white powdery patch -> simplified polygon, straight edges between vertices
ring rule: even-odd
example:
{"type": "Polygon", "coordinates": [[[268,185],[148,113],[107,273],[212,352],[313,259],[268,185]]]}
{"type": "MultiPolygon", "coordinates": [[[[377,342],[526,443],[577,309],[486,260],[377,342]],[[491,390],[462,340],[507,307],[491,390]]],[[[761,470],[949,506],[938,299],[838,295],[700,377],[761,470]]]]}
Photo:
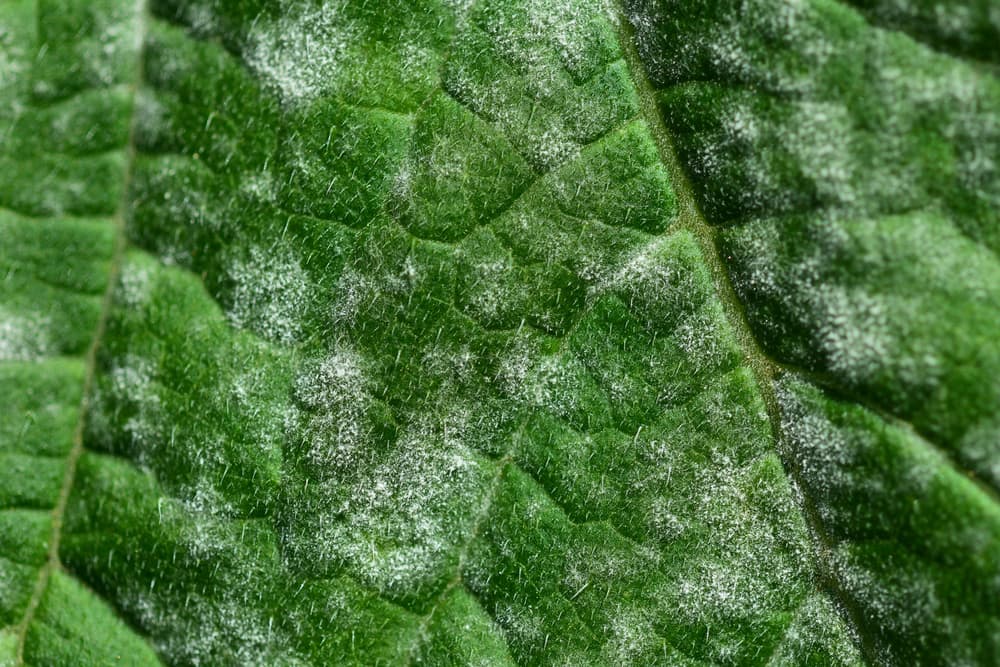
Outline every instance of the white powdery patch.
{"type": "Polygon", "coordinates": [[[433,50],[417,44],[408,42],[401,45],[402,70],[406,72],[418,73],[433,72],[439,55],[433,50]]]}
{"type": "Polygon", "coordinates": [[[566,570],[561,582],[568,591],[572,591],[571,596],[579,597],[592,583],[599,582],[605,583],[633,579],[639,576],[646,570],[656,571],[661,563],[659,552],[648,547],[635,545],[621,546],[618,535],[607,535],[608,543],[599,548],[592,544],[582,544],[571,547],[567,555],[566,570]]]}
{"type": "Polygon", "coordinates": [[[457,349],[441,346],[436,346],[429,348],[422,358],[423,366],[431,373],[440,377],[448,377],[458,381],[469,380],[475,377],[476,373],[475,363],[478,357],[467,345],[463,345],[457,349]]]}
{"type": "MultiPolygon", "coordinates": [[[[767,296],[775,296],[783,290],[781,283],[782,277],[781,268],[776,260],[781,246],[781,235],[776,225],[763,222],[755,222],[743,227],[740,238],[741,258],[745,263],[739,286],[743,289],[767,296]]],[[[810,267],[814,269],[803,276],[809,281],[807,285],[813,285],[818,275],[815,267],[810,267]]]]}
{"type": "Polygon", "coordinates": [[[183,5],[183,10],[186,22],[190,25],[192,30],[197,34],[206,35],[217,32],[219,28],[219,21],[215,14],[212,6],[213,0],[194,0],[183,5]]]}
{"type": "Polygon", "coordinates": [[[788,206],[797,193],[789,190],[780,171],[774,167],[775,161],[787,159],[783,154],[791,155],[801,174],[812,183],[826,207],[848,211],[863,201],[865,192],[872,187],[871,177],[859,187],[854,179],[856,162],[849,139],[855,134],[850,113],[844,105],[838,103],[799,101],[789,106],[790,116],[780,127],[758,115],[750,102],[738,98],[727,102],[721,115],[722,131],[719,141],[705,144],[699,150],[696,168],[707,178],[718,178],[735,155],[740,155],[741,170],[753,181],[751,186],[727,193],[752,209],[762,205],[778,209],[788,206]]]}
{"type": "Polygon", "coordinates": [[[134,449],[134,457],[138,465],[145,467],[149,465],[151,452],[163,442],[165,428],[162,404],[155,385],[156,369],[152,362],[145,358],[130,354],[116,360],[109,373],[110,384],[108,389],[112,404],[126,405],[131,408],[130,415],[122,427],[131,440],[131,444],[134,449]]]}
{"type": "MultiPolygon", "coordinates": [[[[17,585],[20,581],[23,575],[19,567],[9,560],[5,558],[0,558],[0,599],[7,600],[13,600],[15,594],[21,592],[21,588],[17,585]]],[[[4,650],[5,648],[4,635],[8,628],[0,628],[0,667],[13,667],[14,662],[4,662],[5,655],[4,650]]]]}
{"type": "Polygon", "coordinates": [[[624,667],[646,665],[650,655],[659,654],[662,640],[650,618],[648,610],[633,608],[621,604],[612,612],[610,621],[603,629],[608,637],[601,650],[603,658],[611,665],[618,665],[624,667]]]}
{"type": "Polygon", "coordinates": [[[667,237],[657,237],[656,239],[638,248],[627,260],[611,280],[611,286],[628,288],[637,292],[649,289],[655,292],[671,289],[676,289],[679,277],[663,260],[661,252],[667,241],[667,237]]]}
{"type": "Polygon", "coordinates": [[[1000,487],[1000,457],[997,453],[1000,440],[1000,418],[982,420],[966,431],[958,445],[957,450],[962,452],[963,457],[970,462],[977,472],[984,475],[987,481],[1000,487]]]}
{"type": "Polygon", "coordinates": [[[289,249],[277,248],[267,249],[257,246],[250,248],[249,257],[238,255],[230,261],[227,272],[234,285],[227,316],[234,326],[251,330],[272,341],[287,345],[294,344],[300,338],[302,316],[310,301],[312,286],[306,273],[293,253],[289,249]]]}
{"type": "Polygon", "coordinates": [[[334,294],[331,317],[335,325],[351,325],[361,310],[362,306],[375,300],[379,292],[379,287],[371,278],[351,267],[347,267],[340,276],[334,294]]]}
{"type": "Polygon", "coordinates": [[[248,65],[273,86],[279,93],[284,104],[299,105],[310,102],[334,86],[348,57],[349,46],[356,38],[356,27],[344,15],[344,2],[333,1],[311,6],[300,3],[287,3],[289,8],[280,19],[272,22],[257,22],[248,37],[248,47],[245,57],[248,65]]]}
{"type": "MultiPolygon", "coordinates": [[[[971,37],[984,27],[979,23],[982,19],[980,7],[973,8],[973,3],[964,4],[959,2],[954,2],[929,4],[910,0],[884,0],[873,7],[876,16],[886,20],[891,24],[898,22],[903,24],[918,21],[948,41],[971,42],[971,37]]],[[[987,20],[992,24],[994,29],[1000,28],[1000,9],[994,4],[988,8],[987,20]]],[[[986,2],[980,6],[986,9],[986,2]]]]}
{"type": "MultiPolygon", "coordinates": [[[[607,665],[646,665],[651,655],[662,655],[663,638],[656,629],[656,620],[663,617],[676,618],[680,608],[689,611],[692,606],[700,606],[703,614],[695,617],[695,621],[704,621],[707,616],[724,625],[728,613],[739,615],[738,611],[726,609],[724,605],[731,603],[729,598],[720,603],[716,600],[711,601],[717,606],[723,605],[722,612],[717,609],[705,610],[710,603],[706,601],[705,581],[701,580],[692,585],[685,582],[666,584],[675,588],[664,596],[659,590],[658,576],[650,580],[649,599],[629,600],[618,597],[605,597],[601,634],[605,639],[601,652],[607,665]],[[657,600],[666,601],[660,609],[649,602],[657,600]]],[[[589,547],[571,550],[563,585],[571,592],[570,601],[590,590],[613,590],[619,582],[635,582],[644,579],[647,573],[662,573],[664,566],[659,552],[651,547],[629,545],[626,551],[613,551],[589,547]]],[[[746,584],[738,577],[746,575],[733,573],[726,593],[732,593],[746,584]]],[[[727,565],[707,568],[715,576],[723,576],[738,568],[727,565]]],[[[757,591],[751,591],[745,597],[750,600],[757,591]]]]}
{"type": "MultiPolygon", "coordinates": [[[[210,172],[204,164],[174,155],[156,157],[158,167],[152,171],[147,185],[149,191],[158,193],[150,202],[172,220],[180,224],[217,231],[228,224],[224,211],[225,204],[209,196],[204,185],[204,179],[211,178],[210,172]]],[[[164,262],[190,267],[192,260],[192,249],[178,239],[164,239],[156,244],[164,262]]],[[[142,132],[155,133],[166,128],[152,125],[163,120],[146,117],[142,122],[148,122],[149,126],[139,128],[142,132]]]]}
{"type": "Polygon", "coordinates": [[[849,209],[857,204],[859,197],[853,186],[853,167],[857,162],[852,154],[850,142],[846,139],[852,136],[853,130],[850,114],[844,104],[820,102],[800,102],[794,106],[792,117],[781,136],[785,147],[795,158],[795,163],[806,177],[812,181],[822,199],[837,207],[849,209]]]}
{"type": "Polygon", "coordinates": [[[853,383],[860,384],[870,379],[882,368],[896,347],[881,299],[875,298],[860,290],[848,290],[840,285],[818,286],[810,292],[810,299],[816,310],[817,338],[832,370],[853,383]]]}
{"type": "Polygon", "coordinates": [[[546,167],[550,169],[554,168],[577,157],[580,151],[580,145],[573,141],[568,132],[558,122],[552,122],[535,140],[530,148],[533,159],[546,167]]]}
{"type": "MultiPolygon", "coordinates": [[[[109,10],[108,5],[89,14],[92,24],[86,32],[82,30],[73,46],[74,56],[77,62],[83,65],[78,75],[83,77],[90,85],[103,87],[122,82],[115,79],[120,75],[122,62],[131,62],[131,57],[138,49],[143,31],[138,29],[138,3],[121,3],[109,10]]],[[[34,93],[45,96],[53,92],[51,82],[42,77],[34,83],[34,93]]]]}
{"type": "Polygon", "coordinates": [[[542,408],[562,417],[568,417],[577,409],[586,369],[577,359],[567,354],[546,355],[537,353],[526,340],[521,340],[514,344],[501,361],[499,378],[505,392],[516,400],[535,408],[542,408]]]}
{"type": "MultiPolygon", "coordinates": [[[[870,497],[876,506],[890,496],[912,499],[914,511],[940,481],[944,463],[940,455],[906,430],[889,426],[873,427],[868,418],[834,425],[824,413],[824,399],[818,392],[789,381],[779,384],[778,395],[783,414],[782,427],[792,440],[813,500],[817,502],[823,522],[835,521],[834,526],[857,521],[856,507],[844,507],[840,517],[829,506],[845,496],[837,487],[847,486],[855,497],[870,497]],[[871,474],[873,461],[880,467],[885,453],[894,453],[891,459],[895,461],[887,470],[871,474]],[[885,487],[884,480],[895,480],[891,488],[885,487]],[[853,477],[849,466],[859,468],[853,477]]],[[[894,568],[872,564],[866,544],[844,543],[832,550],[832,569],[850,598],[856,600],[871,623],[893,633],[936,642],[943,637],[961,637],[965,621],[942,606],[939,572],[925,558],[903,559],[894,568]]],[[[943,664],[956,665],[977,664],[965,651],[975,644],[958,639],[942,647],[950,653],[943,659],[943,664]]],[[[976,550],[976,541],[987,539],[977,531],[970,533],[959,527],[955,543],[976,550]]],[[[903,523],[909,525],[910,517],[902,516],[889,520],[903,523]]],[[[996,579],[982,583],[988,586],[996,583],[996,579]]],[[[891,662],[892,655],[883,658],[891,662]]]]}
{"type": "MultiPolygon", "coordinates": [[[[803,0],[788,0],[778,3],[761,0],[747,0],[739,10],[728,16],[715,17],[710,26],[699,34],[688,34],[685,42],[666,53],[645,53],[655,75],[665,77],[680,69],[685,69],[692,60],[707,59],[722,79],[765,81],[768,87],[792,91],[804,91],[813,83],[791,63],[780,57],[784,52],[779,45],[785,46],[793,44],[809,56],[811,68],[800,68],[814,73],[833,52],[833,48],[824,37],[809,3],[803,0]],[[768,39],[768,48],[760,48],[761,39],[768,39]]],[[[668,14],[646,8],[644,12],[629,18],[640,32],[642,42],[656,43],[654,35],[660,24],[673,20],[668,14]]]]}
{"type": "Polygon", "coordinates": [[[521,605],[514,602],[508,602],[496,608],[493,613],[494,618],[502,630],[506,641],[513,647],[529,648],[539,646],[545,639],[545,626],[544,619],[539,615],[538,611],[527,605],[521,605]]]}
{"type": "Polygon", "coordinates": [[[50,336],[52,322],[49,317],[34,313],[23,315],[0,308],[0,360],[14,360],[31,361],[43,358],[55,352],[55,345],[50,336]]]}
{"type": "Polygon", "coordinates": [[[671,237],[663,235],[637,248],[605,285],[598,288],[614,290],[631,308],[637,308],[645,314],[659,318],[664,314],[672,314],[688,309],[684,306],[697,306],[703,295],[697,284],[696,276],[681,263],[670,256],[672,245],[677,242],[671,237]]]}
{"type": "Polygon", "coordinates": [[[858,481],[852,471],[859,454],[854,444],[819,412],[811,409],[802,402],[796,394],[795,385],[780,382],[775,385],[777,399],[781,409],[781,431],[787,439],[786,446],[790,447],[791,454],[798,463],[800,475],[811,490],[810,496],[821,519],[826,525],[835,525],[842,511],[826,500],[842,489],[849,488],[858,481]]]}
{"type": "Polygon", "coordinates": [[[405,267],[401,272],[393,272],[387,268],[388,264],[381,256],[371,259],[370,266],[379,268],[379,274],[369,275],[351,266],[346,267],[341,275],[333,292],[331,311],[331,318],[335,327],[340,328],[354,324],[358,316],[366,307],[370,306],[380,299],[404,294],[411,290],[405,267]]]}
{"type": "Polygon", "coordinates": [[[23,73],[29,71],[29,60],[25,49],[14,41],[14,37],[9,31],[3,31],[0,35],[0,88],[7,90],[14,90],[16,83],[23,73]]]}
{"type": "Polygon", "coordinates": [[[726,320],[718,303],[713,301],[708,309],[700,310],[681,321],[673,333],[673,338],[684,352],[694,369],[718,367],[732,350],[731,339],[720,331],[726,320]]]}
{"type": "Polygon", "coordinates": [[[254,173],[247,172],[243,176],[239,186],[241,192],[257,200],[271,202],[275,201],[277,187],[274,182],[274,178],[271,172],[265,169],[254,173]]]}
{"type": "Polygon", "coordinates": [[[420,171],[417,162],[418,158],[414,158],[412,155],[408,155],[401,163],[392,181],[391,191],[394,198],[398,200],[408,202],[413,200],[414,176],[414,171],[420,171]]]}
{"type": "Polygon", "coordinates": [[[363,368],[363,361],[359,354],[351,348],[341,345],[332,353],[321,361],[314,371],[300,376],[296,386],[298,396],[308,405],[313,408],[330,407],[351,400],[358,400],[367,383],[363,368]]]}
{"type": "MultiPolygon", "coordinates": [[[[924,571],[914,568],[903,567],[893,572],[874,572],[855,558],[851,545],[845,545],[831,552],[833,567],[847,594],[859,600],[866,616],[871,622],[909,636],[921,636],[917,629],[934,628],[940,632],[956,621],[941,608],[942,601],[937,591],[937,582],[924,571]]],[[[943,664],[956,665],[973,665],[978,663],[969,656],[956,656],[951,660],[945,660],[943,664]]],[[[968,646],[949,641],[948,646],[959,651],[968,646]]],[[[945,631],[944,636],[952,634],[945,631]]]]}
{"type": "Polygon", "coordinates": [[[122,269],[119,281],[118,297],[124,305],[132,309],[137,309],[148,303],[151,293],[153,278],[153,268],[144,262],[126,262],[122,269]]]}
{"type": "MultiPolygon", "coordinates": [[[[752,292],[754,297],[779,302],[788,316],[811,332],[808,340],[798,341],[791,337],[782,343],[800,357],[818,357],[841,378],[855,386],[878,381],[889,375],[898,379],[898,389],[911,391],[917,388],[933,391],[942,378],[940,351],[915,328],[924,316],[919,298],[843,285],[845,279],[838,277],[839,257],[850,256],[863,267],[854,271],[885,273],[884,258],[865,243],[872,232],[856,223],[847,223],[832,217],[809,223],[808,236],[811,246],[808,253],[788,261],[779,224],[761,221],[744,227],[740,232],[740,256],[745,262],[740,280],[740,291],[752,292]]],[[[923,222],[918,218],[912,218],[912,227],[917,230],[923,222]]],[[[874,226],[878,222],[865,220],[864,224],[874,226]]],[[[941,240],[928,235],[931,243],[941,240]]]]}
{"type": "MultiPolygon", "coordinates": [[[[651,473],[637,488],[655,493],[649,507],[648,526],[663,540],[673,540],[696,528],[696,541],[671,568],[667,580],[658,585],[653,597],[662,612],[697,625],[724,626],[737,620],[768,617],[784,607],[788,591],[799,585],[807,568],[806,544],[799,524],[789,518],[797,515],[788,488],[761,480],[758,458],[746,460],[723,441],[716,441],[703,431],[702,420],[718,425],[727,424],[733,439],[752,438],[761,431],[752,425],[758,418],[753,410],[734,410],[724,390],[699,400],[700,412],[708,414],[687,426],[650,438],[636,435],[636,444],[651,473]],[[765,485],[767,496],[776,504],[765,509],[754,500],[765,485]],[[789,543],[797,544],[790,552],[789,543]]],[[[716,639],[714,633],[711,648],[716,660],[725,663],[741,653],[723,634],[716,639]]]]}
{"type": "Polygon", "coordinates": [[[864,664],[858,649],[860,641],[853,633],[852,629],[845,626],[841,620],[829,597],[821,593],[813,593],[801,604],[768,663],[769,667],[794,667],[802,663],[802,657],[812,654],[828,656],[831,665],[843,666],[864,664]]]}
{"type": "MultiPolygon", "coordinates": [[[[225,499],[216,486],[215,479],[210,475],[203,475],[193,483],[184,484],[176,492],[179,502],[188,514],[229,517],[234,515],[234,507],[225,499]]],[[[194,531],[188,535],[191,553],[213,554],[213,545],[217,545],[220,540],[208,529],[215,524],[197,520],[194,525],[194,531]]],[[[222,456],[217,456],[213,462],[222,463],[222,456]]],[[[206,467],[203,461],[199,463],[198,468],[206,467]]],[[[221,450],[220,442],[213,448],[221,450]]]]}
{"type": "Polygon", "coordinates": [[[384,461],[362,472],[346,491],[337,483],[329,484],[329,514],[320,516],[307,533],[295,538],[294,548],[315,561],[345,563],[362,580],[384,591],[411,591],[436,580],[470,534],[471,510],[480,506],[489,486],[490,474],[452,434],[445,438],[443,424],[428,417],[411,425],[384,461]]]}
{"type": "MultiPolygon", "coordinates": [[[[661,541],[670,542],[682,536],[689,527],[689,520],[680,515],[673,509],[671,499],[667,497],[657,497],[652,501],[647,522],[652,531],[661,541]]],[[[669,485],[669,476],[666,481],[669,485]]]]}
{"type": "Polygon", "coordinates": [[[589,38],[593,31],[595,22],[599,19],[610,21],[614,15],[607,4],[599,0],[529,0],[525,3],[528,16],[528,30],[519,32],[517,36],[504,44],[511,54],[523,62],[530,62],[541,57],[538,50],[526,49],[522,41],[547,43],[569,67],[577,67],[587,58],[590,45],[589,38]]]}
{"type": "MultiPolygon", "coordinates": [[[[896,113],[892,119],[895,125],[893,129],[901,144],[910,132],[914,121],[920,123],[930,116],[934,118],[940,134],[952,143],[955,151],[956,168],[961,185],[968,189],[970,195],[985,202],[1000,203],[1000,191],[998,177],[997,146],[1000,141],[1000,117],[994,112],[993,89],[984,78],[988,75],[972,67],[956,64],[934,76],[909,76],[900,68],[884,68],[878,71],[879,78],[876,82],[883,97],[896,101],[900,110],[923,110],[917,116],[896,113]]],[[[936,55],[924,54],[928,57],[927,67],[936,69],[940,66],[936,55]]],[[[915,181],[914,173],[906,173],[901,175],[915,181]]],[[[894,191],[886,187],[879,191],[893,195],[894,191]]],[[[909,171],[916,172],[916,166],[909,171]]]]}
{"type": "Polygon", "coordinates": [[[139,3],[123,5],[117,13],[110,16],[106,24],[99,27],[98,35],[90,55],[80,54],[82,62],[98,62],[98,58],[107,64],[98,70],[101,82],[107,84],[113,83],[118,63],[127,55],[138,52],[141,46],[143,31],[138,28],[141,10],[139,3]]]}
{"type": "MultiPolygon", "coordinates": [[[[699,475],[695,486],[702,491],[695,515],[710,528],[711,537],[696,550],[702,555],[691,560],[678,585],[682,598],[689,602],[682,614],[701,622],[725,622],[738,618],[759,617],[781,607],[786,591],[801,581],[806,567],[802,553],[787,553],[783,539],[794,540],[797,535],[790,530],[781,538],[776,536],[776,518],[751,505],[750,496],[761,482],[754,478],[753,466],[738,467],[734,461],[715,453],[711,470],[699,475]]],[[[791,515],[795,510],[787,489],[773,486],[770,490],[780,504],[780,514],[791,515]]]]}
{"type": "Polygon", "coordinates": [[[516,416],[515,411],[503,401],[483,400],[473,385],[461,383],[461,370],[452,368],[452,377],[445,381],[438,393],[437,404],[448,406],[441,424],[442,437],[447,446],[455,448],[463,447],[471,451],[482,452],[495,457],[503,456],[510,448],[512,436],[508,430],[516,416]]]}
{"type": "MultiPolygon", "coordinates": [[[[875,81],[881,95],[897,97],[900,109],[943,108],[949,111],[941,131],[948,138],[954,138],[954,123],[964,121],[984,121],[996,127],[996,119],[990,120],[986,111],[992,104],[985,87],[982,73],[963,64],[957,63],[946,70],[933,71],[929,76],[911,76],[904,70],[897,67],[883,67],[875,72],[875,81]]],[[[925,59],[924,64],[930,67],[938,64],[936,55],[918,52],[914,56],[925,59]]],[[[890,38],[886,35],[880,35],[883,43],[890,38]]]]}
{"type": "Polygon", "coordinates": [[[488,261],[475,262],[470,265],[472,282],[468,289],[468,301],[475,317],[490,319],[502,315],[510,308],[517,289],[516,280],[516,268],[511,258],[500,256],[488,261]]]}
{"type": "MultiPolygon", "coordinates": [[[[864,245],[864,236],[869,230],[850,232],[836,220],[830,219],[814,225],[815,247],[808,257],[789,268],[783,282],[801,292],[794,316],[809,323],[814,333],[814,345],[824,356],[831,370],[855,386],[876,381],[887,372],[899,380],[900,388],[932,390],[941,382],[942,371],[939,351],[934,343],[923,337],[913,328],[923,317],[920,299],[908,298],[885,292],[880,293],[837,284],[829,278],[838,255],[849,254],[864,262],[862,272],[866,269],[876,273],[883,270],[884,258],[864,245]]],[[[922,229],[927,222],[914,216],[911,231],[922,229]]],[[[940,241],[928,233],[928,243],[940,241]]]]}
{"type": "MultiPolygon", "coordinates": [[[[955,39],[961,39],[977,32],[976,18],[971,7],[963,6],[959,3],[950,3],[934,5],[934,23],[939,30],[950,38],[955,39]]],[[[1000,26],[1000,13],[995,6],[992,10],[992,17],[994,26],[1000,26]]]]}
{"type": "Polygon", "coordinates": [[[449,7],[460,17],[465,17],[473,5],[476,0],[442,0],[442,4],[449,7]]]}
{"type": "Polygon", "coordinates": [[[796,54],[793,58],[786,52],[780,52],[782,57],[772,58],[773,47],[767,46],[758,54],[752,57],[752,64],[746,65],[753,70],[756,79],[768,82],[769,86],[790,93],[811,91],[817,84],[815,73],[821,71],[829,60],[842,52],[842,47],[831,41],[827,33],[828,29],[824,16],[814,9],[814,4],[806,0],[787,0],[777,3],[766,0],[751,0],[741,13],[741,18],[748,16],[757,19],[750,24],[743,23],[743,31],[740,35],[743,43],[759,42],[761,33],[779,41],[796,54]]]}
{"type": "Polygon", "coordinates": [[[240,597],[246,582],[230,582],[219,601],[200,594],[189,595],[182,602],[162,594],[155,588],[127,593],[122,603],[124,608],[139,618],[144,628],[150,628],[156,650],[170,661],[206,667],[219,664],[236,664],[248,667],[305,667],[310,663],[294,651],[291,639],[279,628],[275,617],[266,617],[251,605],[256,601],[240,597]]]}
{"type": "MultiPolygon", "coordinates": [[[[274,371],[270,365],[262,363],[258,365],[248,364],[246,368],[232,379],[227,392],[219,394],[220,406],[228,410],[229,406],[235,405],[245,417],[248,423],[253,425],[251,441],[245,441],[245,446],[266,455],[276,463],[281,460],[281,449],[286,440],[286,432],[296,409],[283,393],[275,393],[269,375],[274,371]]],[[[259,343],[261,348],[266,348],[266,343],[259,343]]]]}
{"type": "Polygon", "coordinates": [[[592,137],[604,130],[602,112],[594,113],[593,107],[607,104],[607,100],[581,97],[581,89],[576,86],[567,70],[578,70],[591,59],[600,20],[610,21],[612,14],[601,0],[528,0],[523,7],[523,12],[509,10],[486,14],[486,29],[500,57],[512,63],[516,71],[485,82],[461,64],[456,64],[447,85],[478,114],[495,123],[531,161],[548,171],[575,158],[579,153],[584,136],[592,137]],[[511,89],[525,92],[534,102],[531,106],[510,104],[511,89]]]}
{"type": "MultiPolygon", "coordinates": [[[[677,614],[686,622],[710,627],[723,626],[749,618],[761,618],[783,608],[785,592],[803,578],[802,570],[779,556],[780,545],[768,537],[769,526],[765,520],[747,515],[727,517],[733,527],[732,535],[719,537],[707,543],[703,542],[691,549],[707,554],[684,563],[677,579],[655,594],[664,614],[677,614]],[[737,528],[735,522],[747,520],[741,528],[737,528]]],[[[714,659],[724,664],[731,663],[735,647],[731,646],[724,640],[713,642],[714,659]]]]}
{"type": "Polygon", "coordinates": [[[745,0],[735,12],[711,17],[699,30],[685,29],[683,39],[664,44],[658,39],[665,27],[671,35],[676,30],[674,13],[666,3],[646,2],[639,5],[628,18],[636,28],[641,54],[655,80],[689,76],[692,64],[707,61],[714,70],[714,79],[753,81],[766,87],[792,93],[806,92],[815,88],[818,78],[815,74],[833,57],[843,52],[843,48],[829,39],[827,22],[808,0],[745,0]]]}
{"type": "Polygon", "coordinates": [[[356,351],[346,346],[338,346],[330,355],[317,363],[309,365],[296,379],[296,396],[305,406],[309,412],[303,428],[303,435],[309,446],[307,455],[310,461],[319,468],[334,473],[349,469],[357,463],[357,457],[366,447],[368,435],[365,415],[372,401],[366,392],[369,382],[364,369],[365,362],[356,351]]]}
{"type": "Polygon", "coordinates": [[[740,24],[735,22],[727,25],[722,23],[713,36],[704,42],[710,61],[716,69],[736,78],[750,78],[754,71],[752,52],[748,51],[745,46],[747,42],[739,29],[740,24]]]}
{"type": "MultiPolygon", "coordinates": [[[[266,375],[274,369],[267,364],[254,365],[262,358],[251,355],[243,372],[230,376],[212,392],[195,394],[199,401],[200,414],[191,415],[195,422],[186,426],[176,421],[175,409],[184,407],[171,399],[172,389],[160,383],[170,378],[161,378],[155,359],[133,354],[116,356],[96,397],[101,408],[94,411],[91,430],[102,439],[127,445],[128,456],[140,467],[157,471],[174,461],[184,460],[183,475],[171,477],[164,488],[188,514],[229,517],[236,514],[224,481],[232,465],[233,431],[227,432],[224,425],[215,424],[205,415],[224,414],[241,417],[245,429],[238,446],[256,462],[252,475],[262,471],[266,477],[279,463],[288,407],[284,396],[275,395],[266,375]]],[[[268,491],[265,484],[259,493],[268,491]]],[[[266,344],[257,343],[263,350],[266,344]]]]}
{"type": "Polygon", "coordinates": [[[727,106],[722,115],[723,125],[729,138],[737,143],[754,144],[762,137],[763,133],[762,123],[748,103],[734,103],[727,106]]]}

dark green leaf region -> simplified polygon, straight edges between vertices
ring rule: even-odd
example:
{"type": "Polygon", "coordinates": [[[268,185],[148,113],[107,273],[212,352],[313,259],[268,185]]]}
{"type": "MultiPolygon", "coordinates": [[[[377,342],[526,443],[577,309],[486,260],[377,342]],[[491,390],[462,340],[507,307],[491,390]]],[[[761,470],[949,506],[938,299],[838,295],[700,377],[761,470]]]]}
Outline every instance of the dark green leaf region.
{"type": "Polygon", "coordinates": [[[1000,4],[979,0],[2,0],[0,25],[0,667],[213,666],[992,666],[1000,661],[1000,4]]]}

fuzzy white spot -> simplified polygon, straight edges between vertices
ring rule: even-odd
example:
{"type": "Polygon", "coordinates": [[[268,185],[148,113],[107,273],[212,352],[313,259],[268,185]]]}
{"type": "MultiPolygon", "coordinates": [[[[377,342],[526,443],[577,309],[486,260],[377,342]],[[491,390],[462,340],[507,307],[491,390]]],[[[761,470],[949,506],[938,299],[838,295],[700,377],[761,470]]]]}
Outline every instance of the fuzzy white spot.
{"type": "Polygon", "coordinates": [[[227,316],[234,326],[250,329],[270,340],[288,345],[295,343],[300,338],[303,314],[309,303],[312,289],[308,276],[296,257],[289,250],[280,248],[270,249],[255,246],[250,249],[249,256],[237,255],[230,262],[227,272],[234,285],[227,316]]]}
{"type": "Polygon", "coordinates": [[[278,90],[285,104],[296,105],[307,103],[324,93],[334,84],[344,68],[349,46],[356,38],[356,27],[344,15],[344,3],[336,1],[321,3],[317,6],[291,4],[292,9],[275,22],[257,22],[249,37],[249,47],[246,54],[247,64],[278,90]]]}
{"type": "Polygon", "coordinates": [[[37,313],[19,314],[0,308],[0,360],[37,360],[55,352],[55,346],[50,337],[52,322],[50,318],[37,313]]]}

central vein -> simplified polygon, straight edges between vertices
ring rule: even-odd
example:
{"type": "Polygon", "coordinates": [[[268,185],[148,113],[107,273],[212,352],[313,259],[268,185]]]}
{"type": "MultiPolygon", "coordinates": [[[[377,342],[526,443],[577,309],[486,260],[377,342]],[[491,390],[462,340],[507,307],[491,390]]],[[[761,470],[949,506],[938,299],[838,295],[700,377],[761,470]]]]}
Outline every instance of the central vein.
{"type": "Polygon", "coordinates": [[[84,378],[77,419],[72,436],[72,445],[66,460],[65,469],[56,504],[52,511],[52,519],[46,561],[39,570],[32,594],[17,630],[16,667],[23,667],[26,637],[47,588],[52,572],[61,567],[59,551],[64,516],[75,479],[78,462],[84,450],[84,435],[97,368],[97,356],[105,333],[126,246],[125,218],[128,207],[128,199],[135,158],[136,101],[138,89],[142,82],[143,52],[147,19],[146,0],[137,0],[134,19],[136,52],[135,69],[131,87],[131,106],[128,137],[124,147],[125,165],[122,174],[122,194],[116,212],[110,221],[114,228],[114,245],[96,327],[84,357],[84,378]]]}
{"type": "MultiPolygon", "coordinates": [[[[678,203],[677,225],[693,234],[699,244],[702,256],[710,271],[713,286],[746,364],[753,372],[758,390],[766,408],[774,445],[777,449],[789,479],[796,486],[801,488],[799,463],[779,445],[782,440],[780,411],[774,389],[774,380],[783,372],[782,368],[765,354],[754,336],[718,249],[717,230],[707,222],[696,201],[691,183],[680,162],[671,135],[664,123],[657,104],[655,94],[635,45],[635,35],[624,9],[620,7],[617,18],[620,45],[639,99],[640,112],[654,140],[661,160],[668,172],[678,203]]],[[[856,606],[843,594],[830,566],[832,555],[829,539],[809,498],[798,493],[800,507],[818,553],[819,561],[816,574],[819,586],[845,613],[848,621],[861,641],[861,649],[870,663],[874,649],[856,606]]]]}

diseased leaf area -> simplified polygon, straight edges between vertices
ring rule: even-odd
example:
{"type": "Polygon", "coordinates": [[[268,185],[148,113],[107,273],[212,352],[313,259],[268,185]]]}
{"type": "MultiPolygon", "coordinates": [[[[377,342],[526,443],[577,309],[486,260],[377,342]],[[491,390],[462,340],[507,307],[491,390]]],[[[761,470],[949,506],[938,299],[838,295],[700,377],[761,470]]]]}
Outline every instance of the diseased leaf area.
{"type": "Polygon", "coordinates": [[[823,560],[856,613],[858,630],[875,660],[893,663],[991,664],[1000,652],[1000,599],[997,490],[1000,486],[1000,266],[999,203],[1000,85],[993,70],[976,61],[961,61],[937,51],[976,52],[981,37],[998,31],[997,6],[971,3],[953,8],[953,22],[976,19],[980,28],[961,40],[940,35],[920,2],[894,13],[905,24],[920,24],[926,46],[901,34],[870,27],[865,16],[884,16],[880,9],[861,15],[835,2],[752,9],[731,20],[735,7],[698,5],[681,11],[669,3],[636,3],[633,13],[656,96],[709,221],[719,226],[719,242],[749,321],[767,353],[832,391],[827,398],[788,379],[778,383],[782,433],[830,553],[823,560]],[[844,405],[844,400],[868,406],[867,413],[844,405]]]}
{"type": "Polygon", "coordinates": [[[0,665],[991,665],[1000,661],[1000,100],[996,50],[1000,12],[991,1],[925,2],[586,0],[153,0],[147,7],[117,0],[11,0],[0,6],[0,439],[0,665]]]}

